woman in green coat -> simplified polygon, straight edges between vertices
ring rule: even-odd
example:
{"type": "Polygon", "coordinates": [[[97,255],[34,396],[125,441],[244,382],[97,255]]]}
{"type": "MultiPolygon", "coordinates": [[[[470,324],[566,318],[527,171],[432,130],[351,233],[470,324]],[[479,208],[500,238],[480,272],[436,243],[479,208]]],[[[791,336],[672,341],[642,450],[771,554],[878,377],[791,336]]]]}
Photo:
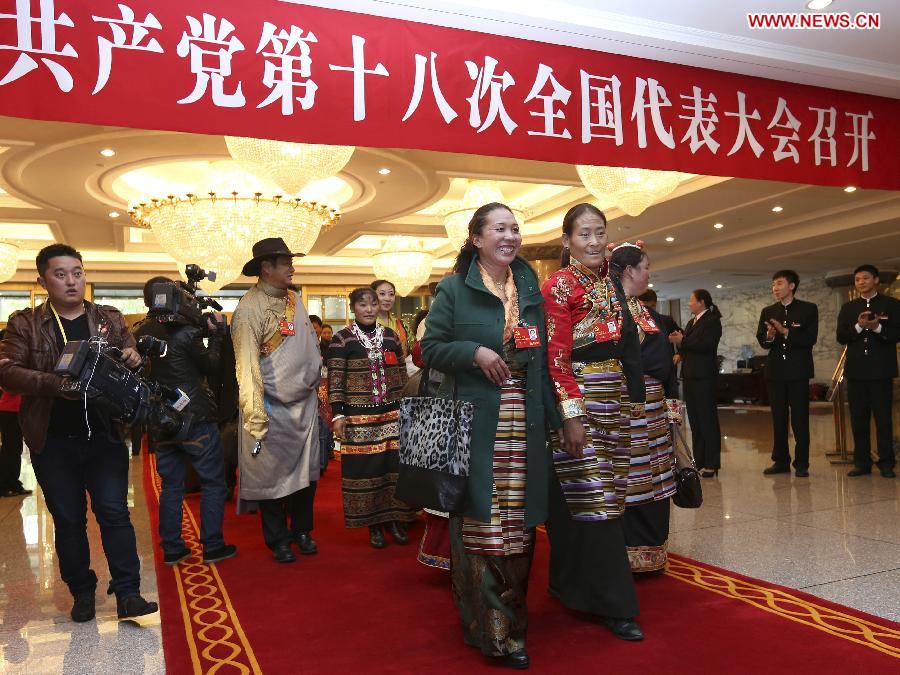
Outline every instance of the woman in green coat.
{"type": "Polygon", "coordinates": [[[454,598],[461,616],[465,641],[490,656],[500,657],[512,668],[528,668],[525,638],[527,624],[526,591],[534,544],[534,528],[546,520],[550,458],[546,444],[546,426],[560,427],[547,367],[545,322],[538,279],[528,263],[517,255],[522,241],[515,217],[507,206],[493,202],[476,210],[469,224],[469,236],[456,261],[453,275],[442,281],[430,311],[421,349],[426,364],[453,377],[455,397],[475,403],[467,497],[463,510],[451,517],[452,582],[454,598]]]}

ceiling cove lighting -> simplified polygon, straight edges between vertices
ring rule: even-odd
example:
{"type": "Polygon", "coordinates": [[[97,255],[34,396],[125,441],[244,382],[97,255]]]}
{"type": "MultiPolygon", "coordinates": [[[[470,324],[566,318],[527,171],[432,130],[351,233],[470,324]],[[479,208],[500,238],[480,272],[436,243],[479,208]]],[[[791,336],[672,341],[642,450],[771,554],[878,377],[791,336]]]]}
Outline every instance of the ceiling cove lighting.
{"type": "Polygon", "coordinates": [[[104,157],[109,158],[116,156],[116,151],[110,148],[104,148],[99,151],[99,154],[104,157]]]}

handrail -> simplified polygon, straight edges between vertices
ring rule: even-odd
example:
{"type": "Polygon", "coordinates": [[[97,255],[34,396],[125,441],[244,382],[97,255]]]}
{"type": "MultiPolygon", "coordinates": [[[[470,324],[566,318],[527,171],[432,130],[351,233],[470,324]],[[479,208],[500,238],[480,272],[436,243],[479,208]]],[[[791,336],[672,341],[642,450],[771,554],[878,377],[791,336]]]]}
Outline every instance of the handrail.
{"type": "Polygon", "coordinates": [[[827,401],[829,402],[833,402],[838,390],[839,385],[843,379],[847,353],[847,346],[845,346],[840,356],[831,379],[827,401]]]}

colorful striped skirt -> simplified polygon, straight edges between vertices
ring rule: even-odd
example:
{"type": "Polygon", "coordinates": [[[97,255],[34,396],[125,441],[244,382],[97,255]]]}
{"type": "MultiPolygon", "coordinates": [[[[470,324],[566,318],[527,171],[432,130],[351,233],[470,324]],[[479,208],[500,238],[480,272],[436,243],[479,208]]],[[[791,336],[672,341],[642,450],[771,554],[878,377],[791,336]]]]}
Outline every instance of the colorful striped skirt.
{"type": "Polygon", "coordinates": [[[342,489],[345,526],[349,528],[364,527],[392,521],[411,522],[416,518],[415,511],[394,498],[399,466],[399,409],[383,412],[347,415],[344,438],[341,444],[342,489]]]}
{"type": "Polygon", "coordinates": [[[462,539],[466,553],[501,556],[527,553],[533,543],[534,531],[525,527],[525,492],[527,463],[526,386],[524,378],[514,377],[506,381],[501,390],[499,416],[493,455],[493,482],[491,520],[486,523],[465,517],[462,528],[462,539]]]}
{"type": "MultiPolygon", "coordinates": [[[[646,426],[635,429],[632,433],[629,471],[628,476],[626,506],[636,506],[667,498],[675,494],[674,469],[674,451],[671,439],[665,404],[665,396],[662,382],[645,374],[646,400],[646,426]]],[[[628,401],[628,395],[623,381],[622,388],[622,402],[628,401]]]]}
{"type": "Polygon", "coordinates": [[[573,520],[588,522],[620,517],[625,509],[632,452],[635,444],[647,444],[646,418],[642,416],[632,419],[628,406],[623,407],[622,395],[624,380],[620,363],[615,360],[594,363],[580,364],[573,363],[573,370],[584,398],[587,413],[584,419],[588,443],[581,458],[573,458],[560,447],[558,438],[554,433],[551,443],[555,471],[565,500],[573,520]]]}
{"type": "Polygon", "coordinates": [[[450,536],[450,523],[448,514],[435,512],[425,509],[425,530],[419,546],[417,560],[427,566],[450,571],[451,565],[450,536]]]}

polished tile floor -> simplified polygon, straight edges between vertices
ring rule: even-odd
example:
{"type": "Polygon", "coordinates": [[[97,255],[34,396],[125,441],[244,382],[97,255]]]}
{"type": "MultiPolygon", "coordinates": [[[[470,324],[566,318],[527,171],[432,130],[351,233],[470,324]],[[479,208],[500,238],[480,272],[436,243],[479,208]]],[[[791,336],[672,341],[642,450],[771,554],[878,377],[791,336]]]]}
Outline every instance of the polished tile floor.
{"type": "MultiPolygon", "coordinates": [[[[812,417],[811,477],[799,480],[791,475],[762,476],[762,469],[770,463],[771,429],[767,410],[722,410],[723,468],[717,479],[704,480],[704,506],[697,510],[673,509],[670,545],[674,552],[806,592],[900,622],[900,480],[885,479],[877,475],[848,479],[846,466],[831,466],[824,454],[834,446],[834,431],[829,409],[816,408],[812,417]]],[[[72,600],[59,578],[54,552],[52,523],[39,492],[29,498],[0,498],[0,673],[163,673],[164,667],[158,614],[138,624],[116,621],[114,600],[98,595],[98,621],[75,625],[67,617],[72,600]]],[[[143,570],[144,596],[156,600],[149,521],[142,485],[139,459],[132,462],[132,506],[143,570]]],[[[89,519],[94,565],[100,579],[99,588],[104,589],[109,579],[95,523],[89,519]]],[[[36,487],[29,465],[24,477],[27,487],[36,487]]]]}

